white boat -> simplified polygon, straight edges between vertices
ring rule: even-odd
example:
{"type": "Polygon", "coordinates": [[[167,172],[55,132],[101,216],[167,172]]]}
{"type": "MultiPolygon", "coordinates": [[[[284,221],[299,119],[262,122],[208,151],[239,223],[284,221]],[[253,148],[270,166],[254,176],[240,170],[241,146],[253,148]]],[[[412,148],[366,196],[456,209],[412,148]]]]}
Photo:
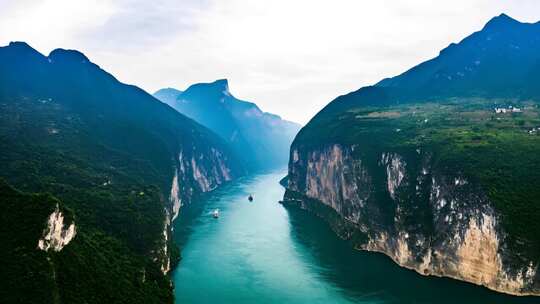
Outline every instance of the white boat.
{"type": "Polygon", "coordinates": [[[219,216],[219,209],[215,209],[212,214],[214,218],[218,218],[219,216]]]}

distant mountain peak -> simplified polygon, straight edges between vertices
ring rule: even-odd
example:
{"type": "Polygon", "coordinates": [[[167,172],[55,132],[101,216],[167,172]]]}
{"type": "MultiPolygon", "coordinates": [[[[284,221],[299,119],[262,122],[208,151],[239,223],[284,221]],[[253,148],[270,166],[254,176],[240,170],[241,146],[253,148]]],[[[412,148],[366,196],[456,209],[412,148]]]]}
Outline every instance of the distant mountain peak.
{"type": "Polygon", "coordinates": [[[394,77],[383,79],[372,87],[365,87],[337,98],[323,109],[322,113],[338,112],[344,109],[365,105],[395,104],[421,100],[427,101],[442,100],[448,98],[463,97],[540,99],[540,91],[537,84],[540,77],[540,39],[540,23],[520,22],[503,13],[491,19],[482,30],[475,32],[456,43],[452,43],[440,52],[439,56],[423,62],[394,77]]]}
{"type": "Polygon", "coordinates": [[[59,49],[61,48],[53,50],[48,57],[51,61],[62,62],[83,63],[87,63],[91,61],[81,52],[74,50],[59,49]]]}
{"type": "Polygon", "coordinates": [[[228,80],[226,79],[217,79],[219,80],[215,80],[212,84],[218,85],[221,86],[228,86],[228,80]]]}
{"type": "Polygon", "coordinates": [[[154,95],[159,94],[181,94],[182,92],[182,91],[175,88],[169,87],[165,88],[164,88],[157,90],[154,94],[154,95]]]}
{"type": "Polygon", "coordinates": [[[287,163],[290,144],[300,128],[298,124],[282,120],[279,116],[261,111],[259,107],[254,103],[238,99],[230,93],[228,79],[219,79],[211,82],[194,84],[188,87],[183,93],[170,89],[163,89],[156,92],[154,96],[163,102],[168,104],[178,111],[213,131],[230,144],[233,150],[244,159],[249,168],[268,168],[277,164],[282,165],[287,163]]]}
{"type": "Polygon", "coordinates": [[[229,90],[228,79],[218,79],[213,82],[209,83],[200,83],[194,84],[188,87],[184,93],[189,94],[195,93],[196,94],[199,92],[212,92],[213,94],[220,95],[232,96],[229,90]]]}
{"type": "Polygon", "coordinates": [[[35,58],[44,59],[45,57],[40,53],[25,42],[19,41],[13,41],[9,43],[9,45],[4,47],[0,47],[0,49],[3,49],[14,54],[20,55],[27,56],[29,55],[34,57],[35,58]]]}
{"type": "Polygon", "coordinates": [[[26,42],[18,41],[11,41],[8,46],[11,47],[24,48],[33,49],[33,48],[29,46],[26,42]]]}
{"type": "Polygon", "coordinates": [[[226,95],[230,95],[229,87],[227,79],[219,79],[210,84],[215,87],[217,88],[226,95]]]}
{"type": "Polygon", "coordinates": [[[493,21],[495,19],[500,20],[514,22],[518,22],[518,21],[508,15],[504,13],[499,14],[501,15],[492,18],[493,21]]]}
{"type": "Polygon", "coordinates": [[[483,30],[496,29],[506,28],[510,26],[513,26],[522,24],[521,22],[511,17],[504,13],[503,13],[498,16],[492,18],[491,20],[487,22],[483,29],[483,30]]]}
{"type": "Polygon", "coordinates": [[[152,95],[161,101],[173,107],[176,100],[179,95],[183,92],[179,90],[174,88],[168,87],[170,88],[164,88],[157,91],[152,95]]]}

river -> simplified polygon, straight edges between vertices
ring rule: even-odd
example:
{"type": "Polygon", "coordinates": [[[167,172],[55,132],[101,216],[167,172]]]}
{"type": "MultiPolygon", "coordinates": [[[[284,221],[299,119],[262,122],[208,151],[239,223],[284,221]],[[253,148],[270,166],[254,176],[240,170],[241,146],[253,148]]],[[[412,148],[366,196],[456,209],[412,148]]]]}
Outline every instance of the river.
{"type": "Polygon", "coordinates": [[[174,224],[175,239],[181,248],[182,260],[172,274],[175,286],[176,303],[405,303],[488,303],[493,304],[540,303],[540,298],[524,298],[502,295],[474,285],[444,278],[424,277],[398,266],[382,254],[356,251],[346,242],[339,239],[322,220],[302,210],[285,208],[277,202],[283,197],[284,189],[277,183],[287,172],[279,171],[246,177],[226,185],[188,206],[182,207],[181,214],[174,224]],[[216,220],[210,215],[215,208],[220,208],[220,217],[216,220]],[[246,200],[250,192],[254,197],[253,203],[246,200]]]}

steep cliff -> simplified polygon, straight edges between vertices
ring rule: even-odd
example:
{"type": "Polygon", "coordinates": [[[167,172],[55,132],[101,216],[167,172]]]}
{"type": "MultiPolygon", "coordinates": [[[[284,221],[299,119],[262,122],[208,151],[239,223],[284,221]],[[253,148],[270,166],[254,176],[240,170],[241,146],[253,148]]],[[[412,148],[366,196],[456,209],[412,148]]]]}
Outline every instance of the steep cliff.
{"type": "MultiPolygon", "coordinates": [[[[214,190],[220,185],[231,180],[240,173],[234,171],[234,167],[231,166],[228,159],[223,152],[211,147],[206,149],[198,150],[194,146],[191,153],[179,152],[174,162],[174,176],[172,180],[170,188],[169,203],[166,208],[166,215],[163,234],[165,240],[162,252],[164,258],[161,268],[165,274],[171,269],[171,255],[170,248],[171,244],[169,241],[171,234],[171,224],[177,217],[183,204],[191,202],[196,195],[214,190]]],[[[173,257],[173,263],[175,258],[173,257]]]]}
{"type": "Polygon", "coordinates": [[[540,24],[522,24],[504,15],[493,19],[485,28],[444,51],[436,58],[420,65],[401,75],[337,98],[318,114],[300,131],[291,148],[285,203],[310,210],[325,219],[340,236],[351,241],[355,248],[384,253],[401,266],[414,270],[421,274],[449,277],[485,286],[496,291],[517,295],[540,295],[540,224],[540,149],[538,95],[530,77],[538,73],[540,24]],[[515,76],[511,81],[505,83],[507,72],[515,76]],[[516,45],[524,56],[515,58],[516,45]],[[469,66],[480,60],[483,67],[469,66]]]}
{"type": "Polygon", "coordinates": [[[288,191],[285,202],[294,204],[313,211],[328,220],[340,236],[351,240],[355,248],[384,253],[397,263],[425,275],[446,276],[478,284],[499,291],[518,295],[540,294],[538,270],[538,260],[508,249],[508,234],[500,224],[501,215],[482,189],[457,172],[449,173],[437,167],[431,153],[426,151],[407,156],[394,152],[384,152],[379,155],[379,161],[374,165],[365,165],[372,160],[362,157],[361,147],[335,144],[315,149],[303,150],[297,147],[293,148],[289,176],[288,191]]]}
{"type": "MultiPolygon", "coordinates": [[[[30,264],[46,277],[47,284],[34,286],[32,279],[24,279],[24,271],[14,271],[2,278],[26,286],[27,296],[54,293],[54,302],[65,303],[171,303],[173,299],[171,279],[166,275],[178,257],[178,250],[172,241],[170,224],[178,213],[181,204],[189,203],[198,195],[243,174],[246,170],[224,141],[212,132],[159,101],[139,88],[122,83],[90,61],[85,55],[76,51],[58,49],[45,56],[20,41],[0,48],[0,176],[17,189],[30,193],[51,193],[59,203],[59,209],[53,207],[41,216],[21,221],[22,229],[27,225],[39,226],[39,232],[24,250],[8,246],[7,250],[14,255],[27,254],[28,259],[14,259],[20,261],[19,270],[30,264]]],[[[16,302],[20,288],[0,292],[16,302]]],[[[17,236],[21,231],[9,229],[0,241],[17,236]]],[[[52,302],[45,296],[41,302],[52,302]]],[[[2,203],[7,195],[2,192],[2,203]]],[[[0,288],[11,284],[1,284],[0,288]]]]}

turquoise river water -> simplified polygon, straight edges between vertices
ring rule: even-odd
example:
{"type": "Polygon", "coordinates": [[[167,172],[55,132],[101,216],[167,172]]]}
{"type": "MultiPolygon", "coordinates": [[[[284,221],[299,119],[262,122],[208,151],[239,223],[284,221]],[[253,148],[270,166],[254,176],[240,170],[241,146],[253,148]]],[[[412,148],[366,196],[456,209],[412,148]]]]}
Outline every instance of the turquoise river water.
{"type": "Polygon", "coordinates": [[[182,260],[172,274],[175,286],[176,303],[464,303],[510,304],[515,303],[540,303],[540,298],[506,296],[469,284],[445,278],[423,277],[412,271],[401,268],[382,254],[356,251],[346,242],[338,238],[322,220],[302,210],[285,208],[277,202],[282,199],[284,190],[277,182],[286,174],[285,169],[279,171],[246,177],[224,186],[205,197],[200,201],[184,207],[174,225],[176,241],[181,247],[182,260]],[[210,215],[215,208],[220,208],[220,217],[216,220],[210,215]],[[251,193],[255,200],[250,203],[246,197],[251,193]]]}

